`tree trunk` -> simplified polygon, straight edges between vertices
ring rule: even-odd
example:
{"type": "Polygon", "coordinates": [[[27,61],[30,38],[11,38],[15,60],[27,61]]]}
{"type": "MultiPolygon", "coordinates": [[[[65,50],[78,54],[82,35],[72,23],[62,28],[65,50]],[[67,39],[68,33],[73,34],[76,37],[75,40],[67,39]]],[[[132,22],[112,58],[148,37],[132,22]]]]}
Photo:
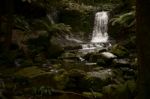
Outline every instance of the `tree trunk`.
{"type": "Polygon", "coordinates": [[[137,4],[136,10],[137,14],[136,18],[137,20],[137,38],[138,54],[139,65],[138,68],[138,91],[139,91],[138,95],[138,99],[150,99],[150,11],[149,13],[150,7],[150,0],[137,0],[136,4],[137,4]]]}
{"type": "Polygon", "coordinates": [[[6,17],[7,21],[6,25],[5,38],[5,43],[4,41],[5,44],[4,45],[7,50],[9,50],[10,47],[12,42],[12,36],[13,22],[13,0],[5,0],[5,3],[6,7],[5,5],[6,17]]]}

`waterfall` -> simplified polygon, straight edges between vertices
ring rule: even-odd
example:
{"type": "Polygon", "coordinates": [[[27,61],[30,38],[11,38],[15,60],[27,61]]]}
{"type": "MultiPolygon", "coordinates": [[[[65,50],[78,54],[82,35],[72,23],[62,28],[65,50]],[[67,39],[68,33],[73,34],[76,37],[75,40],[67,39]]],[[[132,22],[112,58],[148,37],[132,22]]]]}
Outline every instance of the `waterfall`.
{"type": "Polygon", "coordinates": [[[91,42],[94,43],[102,43],[107,42],[108,38],[107,30],[108,26],[107,27],[108,23],[108,13],[104,11],[100,12],[97,12],[95,16],[94,28],[93,31],[92,38],[91,42]]]}

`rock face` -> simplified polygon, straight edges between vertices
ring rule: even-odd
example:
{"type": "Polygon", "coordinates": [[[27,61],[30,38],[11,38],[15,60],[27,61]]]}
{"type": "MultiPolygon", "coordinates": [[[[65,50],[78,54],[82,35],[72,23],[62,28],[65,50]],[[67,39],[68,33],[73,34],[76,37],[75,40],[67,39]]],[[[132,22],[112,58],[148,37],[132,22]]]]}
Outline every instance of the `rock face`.
{"type": "Polygon", "coordinates": [[[113,73],[111,69],[103,69],[105,70],[101,70],[93,72],[87,72],[87,78],[98,78],[102,80],[106,80],[112,77],[113,73]]]}

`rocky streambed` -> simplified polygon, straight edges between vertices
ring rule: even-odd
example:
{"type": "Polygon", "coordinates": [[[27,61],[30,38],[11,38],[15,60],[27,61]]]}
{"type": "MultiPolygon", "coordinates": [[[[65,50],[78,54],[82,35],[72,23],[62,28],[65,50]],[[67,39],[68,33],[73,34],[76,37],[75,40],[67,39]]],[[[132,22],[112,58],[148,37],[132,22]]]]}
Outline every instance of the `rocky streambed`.
{"type": "Polygon", "coordinates": [[[16,67],[14,70],[14,68],[8,72],[6,68],[2,70],[0,82],[0,88],[3,90],[0,90],[0,96],[5,98],[10,97],[16,99],[73,99],[116,99],[133,99],[136,94],[136,84],[137,72],[136,68],[137,64],[136,61],[137,61],[135,53],[130,53],[126,48],[118,44],[116,44],[111,47],[107,49],[102,49],[95,52],[92,52],[81,54],[81,52],[77,50],[68,50],[61,55],[58,59],[49,60],[41,66],[16,67]],[[8,96],[9,92],[11,94],[8,96]]]}

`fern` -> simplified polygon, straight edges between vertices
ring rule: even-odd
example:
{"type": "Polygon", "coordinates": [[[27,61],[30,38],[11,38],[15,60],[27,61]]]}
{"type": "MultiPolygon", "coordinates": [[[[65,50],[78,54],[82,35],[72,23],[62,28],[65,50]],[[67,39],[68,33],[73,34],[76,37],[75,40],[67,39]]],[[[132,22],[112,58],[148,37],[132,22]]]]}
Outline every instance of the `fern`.
{"type": "Polygon", "coordinates": [[[131,11],[131,12],[126,13],[111,19],[110,21],[112,26],[113,26],[117,24],[119,24],[125,27],[130,27],[134,25],[135,23],[135,11],[131,11]]]}

